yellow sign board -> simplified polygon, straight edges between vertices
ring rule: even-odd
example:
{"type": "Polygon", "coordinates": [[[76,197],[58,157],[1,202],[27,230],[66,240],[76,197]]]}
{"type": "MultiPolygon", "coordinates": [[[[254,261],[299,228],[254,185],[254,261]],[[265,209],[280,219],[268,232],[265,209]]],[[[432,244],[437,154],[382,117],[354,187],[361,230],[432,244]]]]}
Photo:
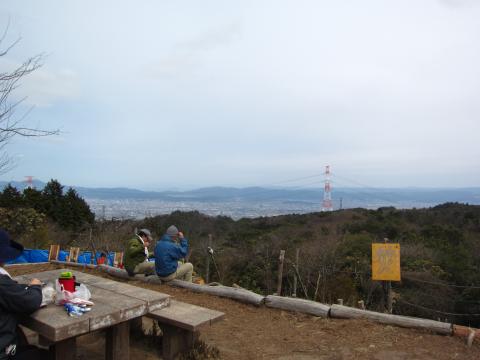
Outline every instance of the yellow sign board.
{"type": "Polygon", "coordinates": [[[400,281],[400,244],[396,243],[372,243],[372,280],[396,281],[400,281]]]}

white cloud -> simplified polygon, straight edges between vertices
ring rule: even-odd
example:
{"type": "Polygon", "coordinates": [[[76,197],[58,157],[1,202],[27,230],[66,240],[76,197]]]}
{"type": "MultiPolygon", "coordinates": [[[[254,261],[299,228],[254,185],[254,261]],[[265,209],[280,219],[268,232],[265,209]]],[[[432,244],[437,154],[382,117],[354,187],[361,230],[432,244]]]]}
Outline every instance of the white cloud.
{"type": "Polygon", "coordinates": [[[195,34],[192,38],[179,42],[173,46],[169,52],[156,61],[146,65],[141,74],[149,78],[177,76],[181,76],[188,77],[201,63],[205,54],[216,49],[229,45],[237,39],[241,33],[241,26],[239,22],[205,30],[199,34],[195,34]]]}
{"type": "Polygon", "coordinates": [[[23,93],[27,97],[25,101],[27,104],[39,106],[51,106],[58,101],[69,100],[76,98],[80,95],[79,78],[72,70],[66,69],[55,71],[40,68],[27,77],[20,88],[18,90],[19,93],[23,93]]]}
{"type": "Polygon", "coordinates": [[[453,8],[457,8],[473,6],[478,4],[478,1],[476,0],[438,0],[439,3],[447,7],[453,8]]]}
{"type": "MultiPolygon", "coordinates": [[[[43,66],[26,75],[19,81],[18,86],[12,93],[12,100],[16,100],[25,99],[23,104],[33,106],[48,107],[59,101],[73,99],[79,96],[80,92],[79,79],[75,72],[67,68],[55,70],[43,66]]],[[[21,64],[4,57],[0,59],[0,66],[7,71],[12,71],[22,65],[21,64]]]]}

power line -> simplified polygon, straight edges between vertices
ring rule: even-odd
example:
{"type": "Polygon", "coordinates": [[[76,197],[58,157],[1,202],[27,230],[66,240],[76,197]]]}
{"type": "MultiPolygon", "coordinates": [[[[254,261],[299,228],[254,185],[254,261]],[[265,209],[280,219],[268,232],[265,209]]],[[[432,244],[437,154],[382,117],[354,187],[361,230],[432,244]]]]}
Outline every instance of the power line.
{"type": "Polygon", "coordinates": [[[291,179],[274,183],[270,184],[262,185],[260,186],[272,186],[287,183],[294,182],[298,181],[312,178],[317,177],[323,177],[324,175],[324,173],[320,173],[322,174],[316,174],[298,178],[291,179]]]}
{"type": "Polygon", "coordinates": [[[322,173],[320,174],[315,174],[309,175],[302,177],[288,179],[277,182],[271,183],[266,183],[258,185],[252,186],[250,187],[274,187],[274,186],[283,184],[297,182],[303,180],[309,179],[317,177],[322,177],[325,175],[322,173]]]}
{"type": "Polygon", "coordinates": [[[378,188],[375,188],[370,186],[348,178],[341,176],[336,173],[332,173],[333,176],[344,180],[350,183],[355,184],[363,188],[368,189],[374,190],[378,190],[378,188]]]}
{"type": "MultiPolygon", "coordinates": [[[[268,185],[264,185],[253,188],[247,190],[243,190],[241,194],[242,197],[251,196],[255,196],[267,194],[271,194],[273,192],[282,190],[285,191],[294,191],[299,190],[306,189],[314,191],[319,191],[319,193],[321,189],[320,187],[317,189],[309,187],[309,185],[318,184],[322,183],[323,185],[324,180],[316,180],[308,183],[282,189],[272,187],[268,188],[267,186],[272,186],[275,184],[268,185]]],[[[302,179],[315,177],[311,176],[303,178],[302,179]]],[[[294,179],[297,180],[299,179],[294,179]]]]}
{"type": "MultiPolygon", "coordinates": [[[[366,185],[362,186],[357,188],[357,187],[350,189],[354,189],[356,195],[363,195],[370,198],[373,196],[378,200],[383,200],[386,204],[391,203],[395,201],[396,200],[381,195],[381,193],[382,189],[377,188],[373,188],[366,185]]],[[[333,174],[333,181],[338,185],[344,185],[345,188],[347,188],[349,184],[340,182],[336,179],[340,176],[333,174]]],[[[339,189],[339,186],[337,186],[337,189],[339,189]]],[[[358,185],[359,183],[354,182],[358,185]]]]}

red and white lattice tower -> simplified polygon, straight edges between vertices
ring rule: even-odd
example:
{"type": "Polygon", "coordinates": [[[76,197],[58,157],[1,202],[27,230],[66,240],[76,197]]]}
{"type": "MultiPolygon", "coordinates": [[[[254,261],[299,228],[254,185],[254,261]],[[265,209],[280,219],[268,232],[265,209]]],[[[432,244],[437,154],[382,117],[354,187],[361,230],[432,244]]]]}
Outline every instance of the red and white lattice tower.
{"type": "Polygon", "coordinates": [[[30,189],[34,188],[33,183],[33,176],[25,176],[26,180],[25,181],[27,184],[27,188],[32,188],[30,189]]]}
{"type": "Polygon", "coordinates": [[[330,171],[330,167],[331,166],[327,165],[324,173],[325,177],[324,195],[322,205],[322,211],[333,211],[333,206],[331,196],[331,190],[330,175],[331,175],[330,171]]]}

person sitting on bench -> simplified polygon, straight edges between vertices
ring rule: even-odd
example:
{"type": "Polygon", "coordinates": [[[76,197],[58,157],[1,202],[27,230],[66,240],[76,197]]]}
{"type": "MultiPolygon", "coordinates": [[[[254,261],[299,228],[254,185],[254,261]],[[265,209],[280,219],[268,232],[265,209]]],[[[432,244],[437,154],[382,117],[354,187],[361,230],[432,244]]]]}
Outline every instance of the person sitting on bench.
{"type": "Polygon", "coordinates": [[[184,237],[183,233],[178,230],[176,226],[173,225],[168,228],[166,232],[158,242],[155,248],[155,269],[159,278],[164,281],[170,281],[176,278],[191,282],[192,282],[193,265],[188,262],[184,263],[181,260],[187,256],[188,250],[188,240],[184,237]],[[176,244],[179,239],[180,243],[176,244]]]}
{"type": "Polygon", "coordinates": [[[3,267],[5,263],[18,257],[23,253],[23,246],[12,240],[7,232],[0,229],[0,360],[9,359],[16,360],[25,359],[32,360],[47,359],[48,352],[28,344],[25,336],[21,330],[17,325],[20,316],[29,314],[40,308],[42,301],[42,295],[41,282],[37,279],[32,279],[28,285],[22,284],[18,284],[3,267]]]}
{"type": "Polygon", "coordinates": [[[134,276],[136,274],[140,274],[151,275],[155,274],[155,263],[147,261],[151,254],[148,250],[152,237],[150,231],[147,229],[141,229],[135,236],[135,237],[129,240],[125,251],[123,260],[124,266],[130,276],[134,276]]]}

